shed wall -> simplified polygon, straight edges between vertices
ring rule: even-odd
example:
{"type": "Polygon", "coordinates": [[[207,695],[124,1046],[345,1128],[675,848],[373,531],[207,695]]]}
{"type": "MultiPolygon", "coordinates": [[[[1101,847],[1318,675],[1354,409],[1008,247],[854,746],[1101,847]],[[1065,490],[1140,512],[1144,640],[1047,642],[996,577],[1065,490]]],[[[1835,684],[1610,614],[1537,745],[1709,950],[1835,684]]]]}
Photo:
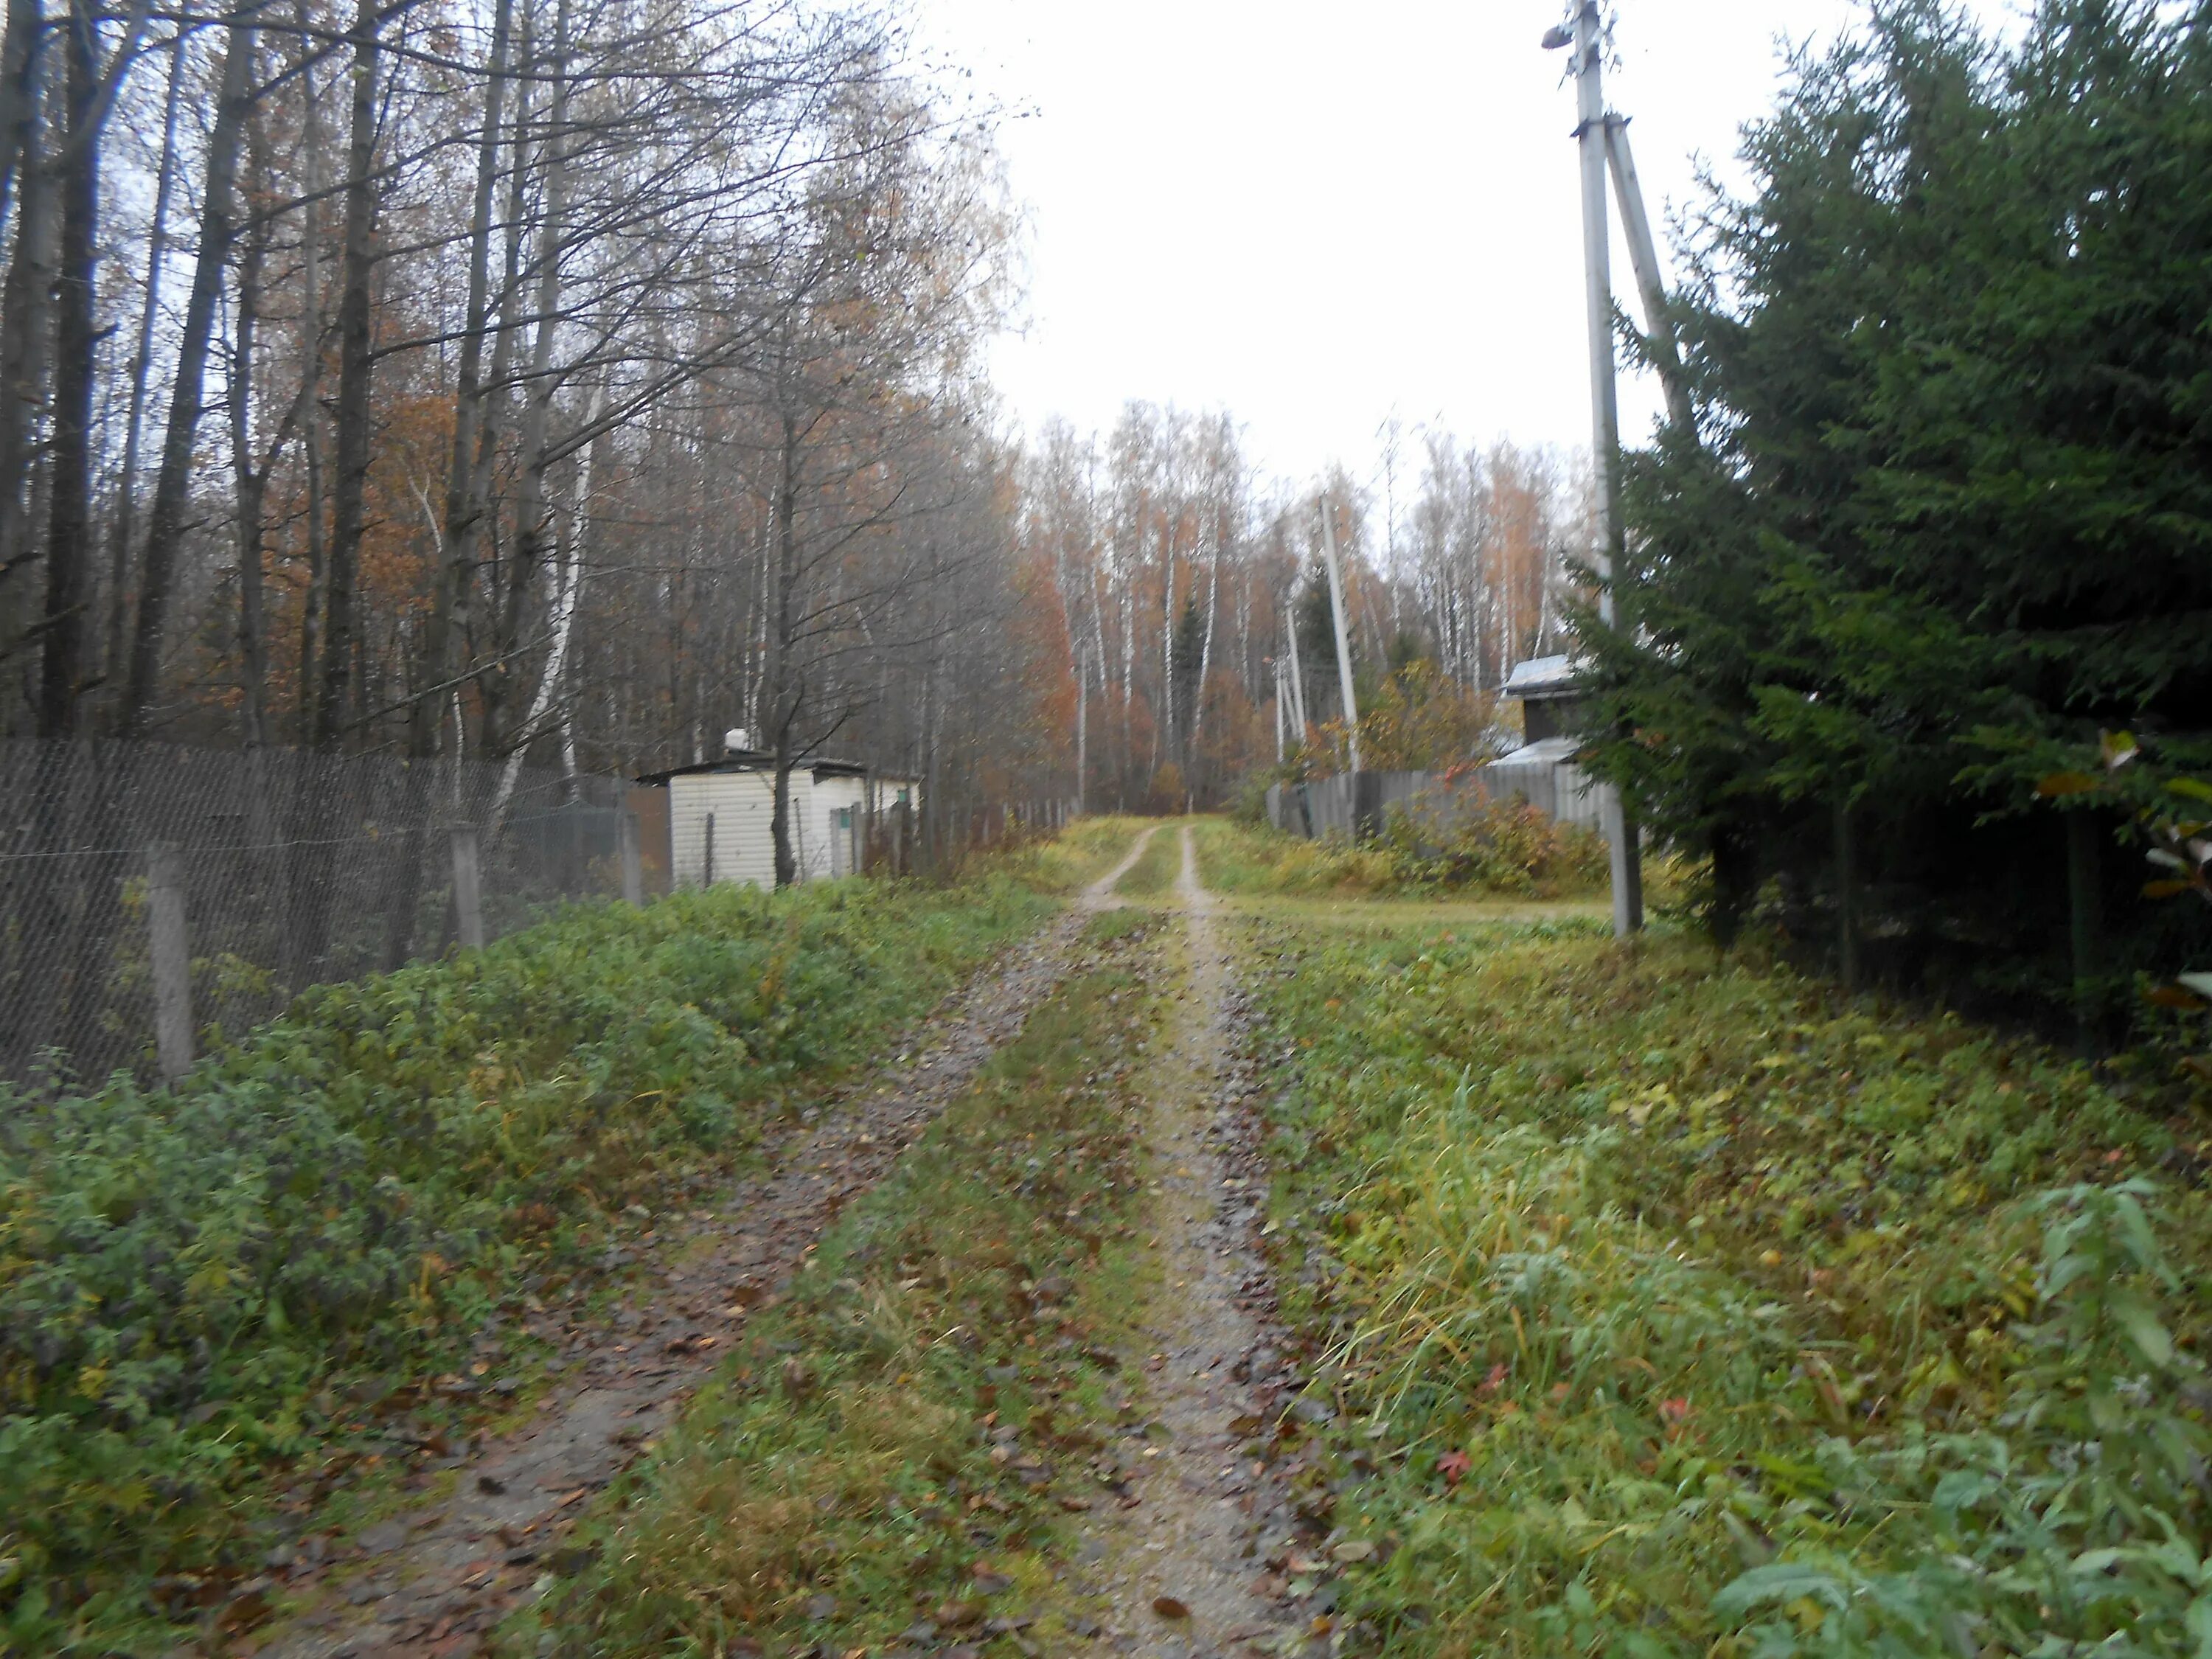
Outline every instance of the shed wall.
{"type": "MultiPolygon", "coordinates": [[[[774,794],[772,776],[757,773],[716,773],[673,777],[670,782],[670,840],[675,884],[679,887],[701,887],[706,880],[706,824],[709,813],[714,816],[713,878],[716,882],[738,881],[769,889],[775,885],[774,846],[771,829],[774,794]]],[[[799,774],[791,778],[794,805],[803,808],[807,780],[799,774]]]]}

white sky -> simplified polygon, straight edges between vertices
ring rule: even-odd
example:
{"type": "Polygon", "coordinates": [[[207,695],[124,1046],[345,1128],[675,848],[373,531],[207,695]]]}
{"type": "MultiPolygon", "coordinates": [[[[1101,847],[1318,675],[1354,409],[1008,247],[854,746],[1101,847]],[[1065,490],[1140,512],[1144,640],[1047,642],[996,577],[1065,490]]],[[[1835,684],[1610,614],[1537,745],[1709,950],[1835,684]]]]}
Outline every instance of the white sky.
{"type": "MultiPolygon", "coordinates": [[[[994,377],[1013,416],[1030,427],[1053,413],[1103,429],[1132,398],[1233,412],[1264,471],[1293,477],[1341,459],[1358,477],[1374,477],[1377,426],[1395,412],[1408,429],[1437,420],[1464,437],[1582,446],[1589,433],[1572,91],[1561,79],[1567,54],[1539,50],[1540,34],[1565,12],[1561,0],[1372,0],[1353,6],[1304,0],[915,0],[917,34],[933,53],[972,70],[975,90],[1011,112],[1000,135],[1014,191],[1030,209],[1028,325],[994,349],[994,377]]],[[[1729,162],[1739,124],[1768,108],[1779,74],[1778,40],[1828,36],[1855,11],[1849,0],[1620,0],[1607,101],[1630,117],[1638,165],[1662,244],[1670,210],[1693,198],[1693,157],[1729,162]]],[[[1623,384],[1623,432],[1633,441],[1656,414],[1656,388],[1623,384]]],[[[1633,311],[1633,281],[1615,234],[1615,288],[1633,311]]],[[[2006,0],[1976,0],[1991,19],[2010,15],[2006,0]]]]}

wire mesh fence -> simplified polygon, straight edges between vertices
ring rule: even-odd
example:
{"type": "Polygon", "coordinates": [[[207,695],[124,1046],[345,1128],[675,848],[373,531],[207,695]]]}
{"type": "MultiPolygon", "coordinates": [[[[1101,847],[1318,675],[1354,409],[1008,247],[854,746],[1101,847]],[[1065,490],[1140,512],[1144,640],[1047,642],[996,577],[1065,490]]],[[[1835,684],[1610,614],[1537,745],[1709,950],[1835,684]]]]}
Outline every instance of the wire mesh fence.
{"type": "Polygon", "coordinates": [[[0,742],[0,1080],[20,1085],[130,1070],[147,1079],[175,1068],[178,1041],[198,1047],[277,1015],[306,987],[397,967],[479,935],[489,939],[531,924],[559,902],[623,890],[624,782],[481,763],[271,751],[222,752],[142,744],[0,742]]]}

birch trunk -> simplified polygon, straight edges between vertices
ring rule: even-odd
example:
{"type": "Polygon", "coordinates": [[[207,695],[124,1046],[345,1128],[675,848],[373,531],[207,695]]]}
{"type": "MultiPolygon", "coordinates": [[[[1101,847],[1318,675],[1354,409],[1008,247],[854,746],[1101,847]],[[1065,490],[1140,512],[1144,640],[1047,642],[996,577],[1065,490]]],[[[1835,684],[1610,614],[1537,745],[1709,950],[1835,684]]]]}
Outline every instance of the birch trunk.
{"type": "MultiPolygon", "coordinates": [[[[550,641],[547,661],[528,714],[506,763],[491,817],[495,829],[502,823],[518,780],[528,744],[543,728],[564,677],[583,576],[581,539],[588,522],[593,455],[598,445],[586,445],[580,455],[575,493],[563,554],[556,557],[550,576],[552,590],[549,597],[550,641]]],[[[599,401],[596,388],[585,410],[581,424],[587,428],[597,417],[599,401]]],[[[572,739],[564,738],[563,753],[568,772],[574,773],[572,739]]]]}

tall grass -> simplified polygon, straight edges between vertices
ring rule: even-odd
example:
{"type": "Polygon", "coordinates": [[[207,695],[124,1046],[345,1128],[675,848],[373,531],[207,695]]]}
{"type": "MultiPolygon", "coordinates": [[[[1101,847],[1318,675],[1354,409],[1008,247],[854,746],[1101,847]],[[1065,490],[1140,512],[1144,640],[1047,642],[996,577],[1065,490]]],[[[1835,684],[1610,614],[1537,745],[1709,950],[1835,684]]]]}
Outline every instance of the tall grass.
{"type": "Polygon", "coordinates": [[[1391,1650],[1410,1654],[2077,1652],[2193,1653],[2212,1611],[2196,1561],[2206,1541],[2204,1376],[2191,1352],[2212,1327],[2201,1285],[2212,1229],[2201,1197],[2142,1177],[2197,1155],[2065,1060],[1949,1022],[1884,1015],[1786,976],[1722,966],[1689,943],[1407,933],[1317,942],[1267,932],[1259,979],[1276,1037],[1300,1059],[1276,1126],[1299,1315],[1336,1339],[1329,1384],[1354,1425],[1337,1437],[1338,1524],[1384,1545],[1350,1598],[1391,1650]]]}
{"type": "Polygon", "coordinates": [[[1395,809],[1378,839],[1356,845],[1334,838],[1311,840],[1224,820],[1209,820],[1201,830],[1200,855],[1206,885],[1222,892],[1316,896],[1468,894],[1557,899],[1596,890],[1607,878],[1605,843],[1589,830],[1559,823],[1526,804],[1500,803],[1463,818],[1447,831],[1395,809]]]}

